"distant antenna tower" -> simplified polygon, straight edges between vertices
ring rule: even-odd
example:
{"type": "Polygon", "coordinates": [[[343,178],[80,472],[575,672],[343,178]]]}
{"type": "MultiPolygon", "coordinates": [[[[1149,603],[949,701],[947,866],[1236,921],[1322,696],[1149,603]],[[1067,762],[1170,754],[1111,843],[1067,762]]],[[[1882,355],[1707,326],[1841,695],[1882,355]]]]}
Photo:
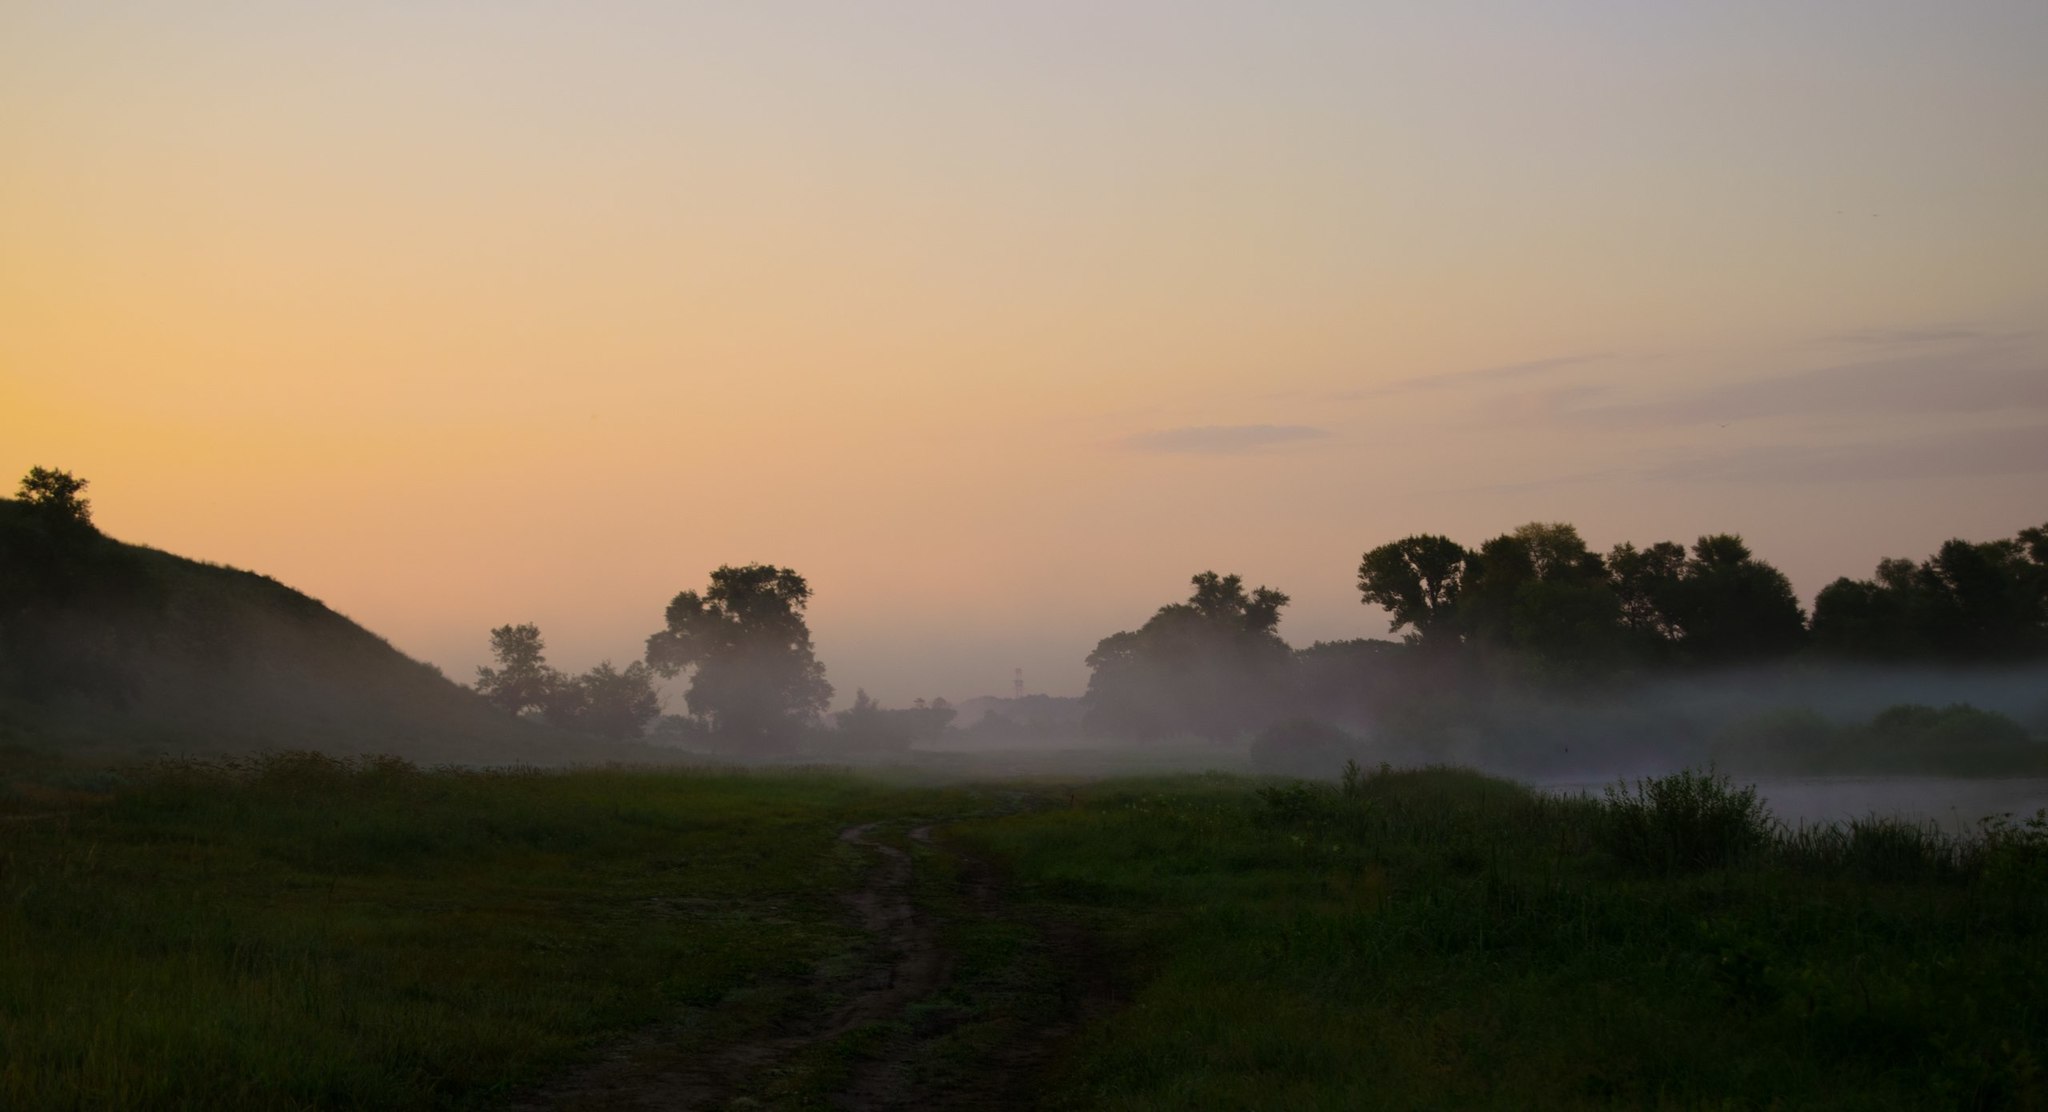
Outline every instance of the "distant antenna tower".
{"type": "Polygon", "coordinates": [[[1013,698],[1021,700],[1025,695],[1025,689],[1022,671],[1021,667],[1015,669],[1013,675],[1013,698]]]}

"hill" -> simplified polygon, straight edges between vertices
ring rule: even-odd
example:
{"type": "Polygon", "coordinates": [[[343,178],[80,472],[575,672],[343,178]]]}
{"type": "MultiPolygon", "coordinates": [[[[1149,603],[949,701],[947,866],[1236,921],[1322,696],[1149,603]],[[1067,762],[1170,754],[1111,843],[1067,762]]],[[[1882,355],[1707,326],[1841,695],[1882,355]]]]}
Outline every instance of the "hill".
{"type": "Polygon", "coordinates": [[[323,604],[268,577],[116,541],[81,522],[57,520],[24,502],[0,499],[0,739],[73,750],[213,753],[306,748],[332,753],[392,753],[420,761],[474,763],[554,762],[640,755],[642,749],[592,742],[498,712],[470,691],[323,604]]]}

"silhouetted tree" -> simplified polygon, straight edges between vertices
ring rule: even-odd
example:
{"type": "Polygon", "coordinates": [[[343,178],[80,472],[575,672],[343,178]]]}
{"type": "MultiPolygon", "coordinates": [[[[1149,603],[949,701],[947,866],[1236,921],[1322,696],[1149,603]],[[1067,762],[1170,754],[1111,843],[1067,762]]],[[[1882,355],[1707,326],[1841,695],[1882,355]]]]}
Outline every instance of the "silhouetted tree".
{"type": "Polygon", "coordinates": [[[2031,562],[2039,569],[2048,572],[2048,524],[2020,530],[2017,540],[2031,562]]]}
{"type": "Polygon", "coordinates": [[[2022,542],[2010,540],[1975,543],[1953,538],[1920,568],[1918,581],[1926,597],[1925,616],[1927,637],[1939,654],[1957,660],[2014,659],[2034,654],[2043,648],[2044,603],[2034,564],[2022,542]]]}
{"type": "Polygon", "coordinates": [[[1275,630],[1288,596],[1263,586],[1247,593],[1239,575],[1220,576],[1211,570],[1192,577],[1194,591],[1188,602],[1164,606],[1138,630],[1117,633],[1103,639],[1089,656],[1088,723],[1093,731],[1148,739],[1187,734],[1224,742],[1261,725],[1284,699],[1293,657],[1275,630]]]}
{"type": "Polygon", "coordinates": [[[19,498],[47,521],[91,527],[90,501],[80,496],[89,484],[88,480],[77,478],[66,471],[39,467],[33,467],[19,482],[19,498]]]}
{"type": "Polygon", "coordinates": [[[647,638],[646,662],[666,677],[694,668],[686,701],[692,713],[705,719],[730,744],[752,747],[793,747],[799,728],[815,719],[829,703],[833,691],[817,661],[803,613],[811,592],[805,580],[791,569],[760,565],[717,568],[705,593],[684,590],[666,608],[665,628],[647,638]]]}
{"type": "Polygon", "coordinates": [[[499,626],[490,631],[491,650],[498,667],[478,667],[475,688],[484,698],[507,712],[515,714],[546,711],[556,690],[565,682],[561,674],[547,665],[544,658],[545,645],[537,625],[529,624],[499,626]]]}
{"type": "Polygon", "coordinates": [[[1881,561],[1872,580],[1837,579],[1817,596],[1813,624],[1813,640],[1825,651],[1839,655],[1900,659],[1926,658],[1959,661],[2017,660],[2048,654],[2048,527],[2025,529],[2014,539],[1984,542],[1951,539],[1923,563],[1898,558],[1881,561]]]}
{"type": "Polygon", "coordinates": [[[1462,546],[1441,535],[1415,535],[1368,551],[1364,555],[1358,573],[1358,584],[1365,603],[1381,606],[1391,614],[1395,633],[1409,626],[1411,640],[1429,645],[1456,638],[1455,610],[1470,554],[1462,546]]]}
{"type": "Polygon", "coordinates": [[[1770,564],[1756,559],[1738,535],[1720,534],[1700,537],[1693,547],[1667,617],[1680,633],[1679,645],[1689,659],[1698,663],[1719,664],[1768,659],[1797,651],[1806,641],[1805,614],[1787,577],[1770,564]]]}
{"type": "Polygon", "coordinates": [[[1933,649],[1926,635],[1923,614],[1927,601],[1917,582],[1920,567],[1912,560],[1888,559],[1881,561],[1873,578],[1863,581],[1840,577],[1818,592],[1811,624],[1812,640],[1821,651],[1837,655],[1876,659],[1905,660],[1932,656],[1933,649]]]}
{"type": "Polygon", "coordinates": [[[1529,523],[1485,543],[1470,561],[1458,610],[1459,622],[1469,636],[1488,644],[1520,650],[1557,675],[1589,673],[1612,663],[1619,654],[1620,601],[1608,583],[1603,559],[1589,549],[1573,525],[1561,523],[1529,523]]]}
{"type": "Polygon", "coordinates": [[[1662,541],[1639,550],[1631,543],[1616,544],[1607,558],[1609,581],[1617,597],[1621,623],[1633,636],[1639,649],[1651,651],[1677,641],[1683,634],[1675,622],[1686,566],[1686,549],[1675,542],[1662,541]]]}

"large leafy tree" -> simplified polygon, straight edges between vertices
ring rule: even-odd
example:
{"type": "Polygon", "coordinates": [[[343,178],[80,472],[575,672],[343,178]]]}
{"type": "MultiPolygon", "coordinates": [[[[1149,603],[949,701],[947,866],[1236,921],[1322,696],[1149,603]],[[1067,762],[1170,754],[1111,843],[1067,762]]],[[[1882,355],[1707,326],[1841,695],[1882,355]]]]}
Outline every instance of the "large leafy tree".
{"type": "Polygon", "coordinates": [[[1686,574],[1686,548],[1673,541],[1660,541],[1641,550],[1625,541],[1608,553],[1608,586],[1614,587],[1614,597],[1620,606],[1620,619],[1635,652],[1646,657],[1664,657],[1683,634],[1677,626],[1677,610],[1686,574]]]}
{"type": "Polygon", "coordinates": [[[1518,649],[1547,670],[1563,675],[1593,672],[1612,662],[1619,652],[1620,603],[1607,580],[1605,564],[1571,524],[1532,522],[1486,542],[1470,561],[1457,617],[1467,635],[1487,644],[1518,649]]]}
{"type": "Polygon", "coordinates": [[[1365,552],[1358,573],[1358,584],[1364,603],[1381,606],[1392,615],[1394,632],[1409,628],[1408,639],[1428,646],[1456,639],[1455,611],[1470,555],[1464,547],[1442,535],[1415,535],[1365,552]]]}
{"type": "Polygon", "coordinates": [[[1292,652],[1276,632],[1281,610],[1289,601],[1284,593],[1263,587],[1247,591],[1240,577],[1207,571],[1193,577],[1190,600],[1161,607],[1140,629],[1106,636],[1089,656],[1088,725],[1094,732],[1144,739],[1191,735],[1223,742],[1257,729],[1285,704],[1292,652]]]}
{"type": "Polygon", "coordinates": [[[792,569],[757,564],[716,569],[705,592],[687,590],[676,595],[666,610],[664,628],[647,638],[646,661],[667,678],[692,670],[686,701],[690,711],[731,744],[751,748],[793,748],[800,727],[816,719],[828,705],[833,691],[815,654],[803,613],[812,592],[805,580],[792,569]]]}
{"type": "Polygon", "coordinates": [[[1777,657],[1797,649],[1806,641],[1805,616],[1788,579],[1772,565],[1757,559],[1739,535],[1715,534],[1700,536],[1690,550],[1667,540],[1640,549],[1626,543],[1615,546],[1607,559],[1608,581],[1619,602],[1619,618],[1634,651],[1649,659],[1675,659],[1700,664],[1723,664],[1777,657]]]}
{"type": "Polygon", "coordinates": [[[1806,641],[1805,614],[1787,577],[1772,565],[1756,558],[1739,536],[1727,534],[1701,536],[1691,549],[1675,599],[1671,621],[1681,633],[1680,647],[1691,660],[1707,664],[1723,664],[1780,657],[1800,648],[1806,641]]]}

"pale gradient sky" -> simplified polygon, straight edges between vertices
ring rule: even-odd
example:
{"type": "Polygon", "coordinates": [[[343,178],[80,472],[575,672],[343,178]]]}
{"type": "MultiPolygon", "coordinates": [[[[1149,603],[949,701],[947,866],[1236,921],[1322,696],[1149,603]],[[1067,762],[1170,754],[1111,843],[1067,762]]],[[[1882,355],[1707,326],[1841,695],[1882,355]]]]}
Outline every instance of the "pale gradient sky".
{"type": "Polygon", "coordinates": [[[538,621],[562,667],[634,658],[670,597],[728,561],[792,565],[813,582],[816,645],[841,696],[1005,693],[1017,665],[1033,690],[1078,694],[1094,640],[1138,623],[1208,567],[1292,593],[1282,632],[1294,642],[1385,634],[1354,588],[1363,549],[1420,530],[1477,542],[1528,520],[1572,520],[1598,546],[1739,531],[1809,597],[1831,577],[2048,518],[2048,3],[1435,3],[104,4],[12,2],[0,8],[0,473],[56,465],[90,478],[99,523],[117,537],[275,575],[467,680],[497,623],[538,621]]]}

